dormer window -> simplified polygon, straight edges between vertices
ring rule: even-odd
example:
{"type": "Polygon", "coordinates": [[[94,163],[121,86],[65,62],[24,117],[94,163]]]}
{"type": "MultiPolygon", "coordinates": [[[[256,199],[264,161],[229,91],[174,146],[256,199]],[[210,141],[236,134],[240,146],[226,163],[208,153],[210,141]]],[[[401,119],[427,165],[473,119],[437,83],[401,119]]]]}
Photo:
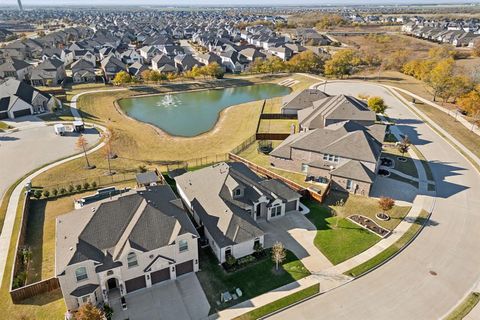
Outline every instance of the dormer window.
{"type": "Polygon", "coordinates": [[[242,189],[238,188],[234,190],[234,195],[235,197],[239,197],[241,194],[241,190],[242,189]]]}
{"type": "Polygon", "coordinates": [[[138,266],[138,262],[136,254],[134,252],[130,252],[127,257],[127,262],[128,268],[132,268],[138,266]]]}

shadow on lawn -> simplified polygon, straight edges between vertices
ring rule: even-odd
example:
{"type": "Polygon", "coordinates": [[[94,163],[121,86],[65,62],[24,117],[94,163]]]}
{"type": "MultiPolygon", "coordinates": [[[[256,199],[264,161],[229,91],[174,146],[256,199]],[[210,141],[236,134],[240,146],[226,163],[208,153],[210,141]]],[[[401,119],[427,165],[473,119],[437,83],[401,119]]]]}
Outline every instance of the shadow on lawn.
{"type": "Polygon", "coordinates": [[[25,245],[31,249],[32,253],[32,259],[28,273],[28,284],[42,280],[42,272],[43,262],[42,258],[43,254],[43,238],[45,218],[45,213],[47,202],[46,200],[31,200],[28,216],[28,220],[25,233],[25,245]]]}

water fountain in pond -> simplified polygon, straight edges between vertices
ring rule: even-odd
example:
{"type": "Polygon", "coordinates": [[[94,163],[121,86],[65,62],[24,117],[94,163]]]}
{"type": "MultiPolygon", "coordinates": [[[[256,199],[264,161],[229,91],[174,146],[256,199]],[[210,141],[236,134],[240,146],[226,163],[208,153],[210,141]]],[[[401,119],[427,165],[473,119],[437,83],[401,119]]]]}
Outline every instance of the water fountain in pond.
{"type": "Polygon", "coordinates": [[[170,94],[166,94],[159,103],[156,104],[159,106],[164,106],[166,107],[177,106],[177,100],[174,96],[170,94]]]}

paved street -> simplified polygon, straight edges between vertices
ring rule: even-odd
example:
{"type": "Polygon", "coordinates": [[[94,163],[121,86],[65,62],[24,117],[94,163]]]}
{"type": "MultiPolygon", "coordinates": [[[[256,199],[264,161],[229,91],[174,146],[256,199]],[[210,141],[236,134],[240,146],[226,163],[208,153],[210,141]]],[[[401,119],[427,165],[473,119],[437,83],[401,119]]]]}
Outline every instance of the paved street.
{"type": "Polygon", "coordinates": [[[412,244],[390,262],[371,273],[359,279],[285,311],[272,317],[274,319],[437,319],[442,317],[469,292],[480,277],[480,244],[476,235],[480,229],[480,182],[479,175],[466,159],[461,156],[457,151],[418,118],[397,99],[384,88],[371,84],[342,82],[327,84],[327,92],[333,94],[344,93],[356,96],[360,93],[383,96],[389,108],[387,114],[396,120],[400,128],[429,160],[438,190],[436,204],[429,224],[412,244]]]}
{"type": "MultiPolygon", "coordinates": [[[[74,134],[63,136],[56,135],[52,126],[45,126],[40,123],[36,123],[17,132],[11,133],[0,133],[0,200],[3,196],[5,191],[18,179],[27,173],[45,164],[78,152],[75,145],[78,135],[74,134]]],[[[96,130],[87,130],[84,135],[91,146],[98,142],[99,136],[96,130]]]]}
{"type": "Polygon", "coordinates": [[[136,320],[189,320],[187,319],[195,320],[206,319],[210,310],[210,306],[196,275],[192,273],[181,277],[175,280],[162,283],[146,289],[131,293],[126,296],[127,310],[122,310],[120,298],[112,302],[113,314],[113,320],[123,320],[127,319],[136,320]]]}

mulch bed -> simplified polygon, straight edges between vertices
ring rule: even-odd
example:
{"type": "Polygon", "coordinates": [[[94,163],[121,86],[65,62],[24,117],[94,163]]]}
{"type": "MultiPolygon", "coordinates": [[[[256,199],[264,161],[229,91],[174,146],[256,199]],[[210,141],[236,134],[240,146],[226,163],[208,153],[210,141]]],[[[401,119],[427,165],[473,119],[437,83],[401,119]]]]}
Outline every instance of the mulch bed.
{"type": "Polygon", "coordinates": [[[378,235],[383,238],[387,236],[390,232],[390,231],[386,229],[381,227],[369,218],[359,215],[352,215],[347,218],[359,224],[366,229],[378,235]]]}

